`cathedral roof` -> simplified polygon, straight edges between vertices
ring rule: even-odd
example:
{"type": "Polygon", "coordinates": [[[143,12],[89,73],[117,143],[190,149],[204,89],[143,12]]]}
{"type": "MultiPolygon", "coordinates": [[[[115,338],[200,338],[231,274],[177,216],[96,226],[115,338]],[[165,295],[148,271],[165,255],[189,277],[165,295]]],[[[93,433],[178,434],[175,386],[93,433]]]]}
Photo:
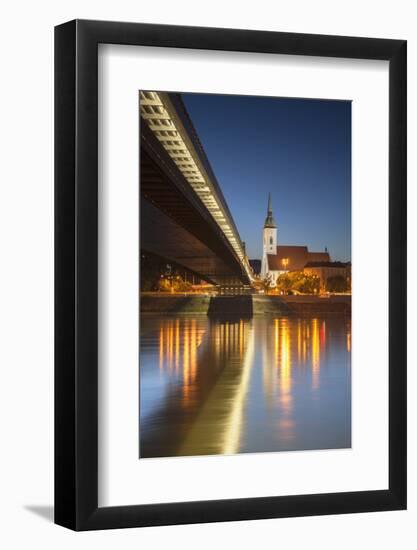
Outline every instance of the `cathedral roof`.
{"type": "Polygon", "coordinates": [[[272,208],[271,194],[269,192],[268,204],[267,218],[265,219],[264,228],[275,228],[277,227],[275,221],[273,217],[272,208]]]}
{"type": "Polygon", "coordinates": [[[269,270],[274,271],[286,270],[293,271],[302,271],[308,262],[330,262],[330,255],[326,252],[310,252],[307,246],[297,246],[279,245],[276,250],[276,254],[268,254],[268,266],[269,270]]]}
{"type": "Polygon", "coordinates": [[[308,261],[311,262],[330,262],[330,257],[328,253],[329,252],[309,252],[308,255],[308,261]]]}
{"type": "Polygon", "coordinates": [[[344,262],[336,261],[335,262],[329,261],[309,261],[306,265],[305,267],[311,267],[309,268],[320,267],[342,268],[346,268],[350,265],[348,262],[344,262]]]}
{"type": "Polygon", "coordinates": [[[275,228],[277,227],[274,219],[272,213],[270,214],[268,214],[265,220],[264,227],[265,228],[275,228]]]}

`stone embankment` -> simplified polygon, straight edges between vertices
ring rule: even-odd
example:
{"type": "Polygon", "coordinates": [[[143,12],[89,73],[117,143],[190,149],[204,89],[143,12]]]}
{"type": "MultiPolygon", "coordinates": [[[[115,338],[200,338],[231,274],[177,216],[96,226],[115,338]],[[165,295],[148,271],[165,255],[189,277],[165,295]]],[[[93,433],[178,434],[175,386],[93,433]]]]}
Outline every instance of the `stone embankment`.
{"type": "Polygon", "coordinates": [[[341,295],[327,297],[309,296],[266,296],[260,295],[238,296],[223,296],[213,297],[197,295],[175,295],[154,294],[150,295],[142,295],[140,305],[141,313],[164,314],[203,314],[215,317],[227,315],[245,318],[263,315],[275,315],[284,316],[288,315],[307,316],[323,314],[350,315],[351,307],[351,296],[341,295]]]}

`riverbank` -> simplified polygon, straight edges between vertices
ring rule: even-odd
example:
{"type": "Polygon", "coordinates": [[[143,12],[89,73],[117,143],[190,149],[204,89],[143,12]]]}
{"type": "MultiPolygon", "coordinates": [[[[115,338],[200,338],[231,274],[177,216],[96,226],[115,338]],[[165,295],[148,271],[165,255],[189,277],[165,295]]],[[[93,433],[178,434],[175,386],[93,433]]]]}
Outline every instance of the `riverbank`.
{"type": "Polygon", "coordinates": [[[158,314],[199,314],[213,316],[231,315],[249,318],[253,316],[270,315],[276,315],[283,316],[287,315],[308,316],[318,314],[350,315],[351,307],[351,295],[338,295],[326,297],[310,296],[277,296],[259,295],[237,296],[222,296],[214,297],[199,295],[177,295],[163,294],[153,295],[142,295],[140,305],[141,313],[158,314]]]}

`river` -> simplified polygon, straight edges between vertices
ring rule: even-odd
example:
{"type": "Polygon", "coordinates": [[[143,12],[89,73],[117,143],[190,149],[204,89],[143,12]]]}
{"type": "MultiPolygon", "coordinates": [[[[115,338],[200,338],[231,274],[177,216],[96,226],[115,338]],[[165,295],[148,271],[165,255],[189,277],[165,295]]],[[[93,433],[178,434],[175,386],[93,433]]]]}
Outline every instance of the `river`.
{"type": "Polygon", "coordinates": [[[202,315],[142,316],[140,342],[140,379],[139,450],[140,458],[196,455],[226,454],[345,448],[351,447],[351,339],[350,320],[343,315],[305,318],[267,316],[224,321],[211,319],[202,315]]]}

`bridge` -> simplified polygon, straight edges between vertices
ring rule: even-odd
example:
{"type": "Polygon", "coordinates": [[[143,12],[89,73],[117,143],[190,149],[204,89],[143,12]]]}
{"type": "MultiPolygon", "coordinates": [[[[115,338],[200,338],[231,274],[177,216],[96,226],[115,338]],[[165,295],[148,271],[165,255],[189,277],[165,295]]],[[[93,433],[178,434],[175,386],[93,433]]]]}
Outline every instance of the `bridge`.
{"type": "Polygon", "coordinates": [[[150,91],[140,91],[140,232],[141,249],[184,269],[204,280],[217,286],[222,293],[240,293],[249,289],[253,280],[253,274],[245,252],[245,248],[224,197],[186,109],[179,94],[150,91]]]}

